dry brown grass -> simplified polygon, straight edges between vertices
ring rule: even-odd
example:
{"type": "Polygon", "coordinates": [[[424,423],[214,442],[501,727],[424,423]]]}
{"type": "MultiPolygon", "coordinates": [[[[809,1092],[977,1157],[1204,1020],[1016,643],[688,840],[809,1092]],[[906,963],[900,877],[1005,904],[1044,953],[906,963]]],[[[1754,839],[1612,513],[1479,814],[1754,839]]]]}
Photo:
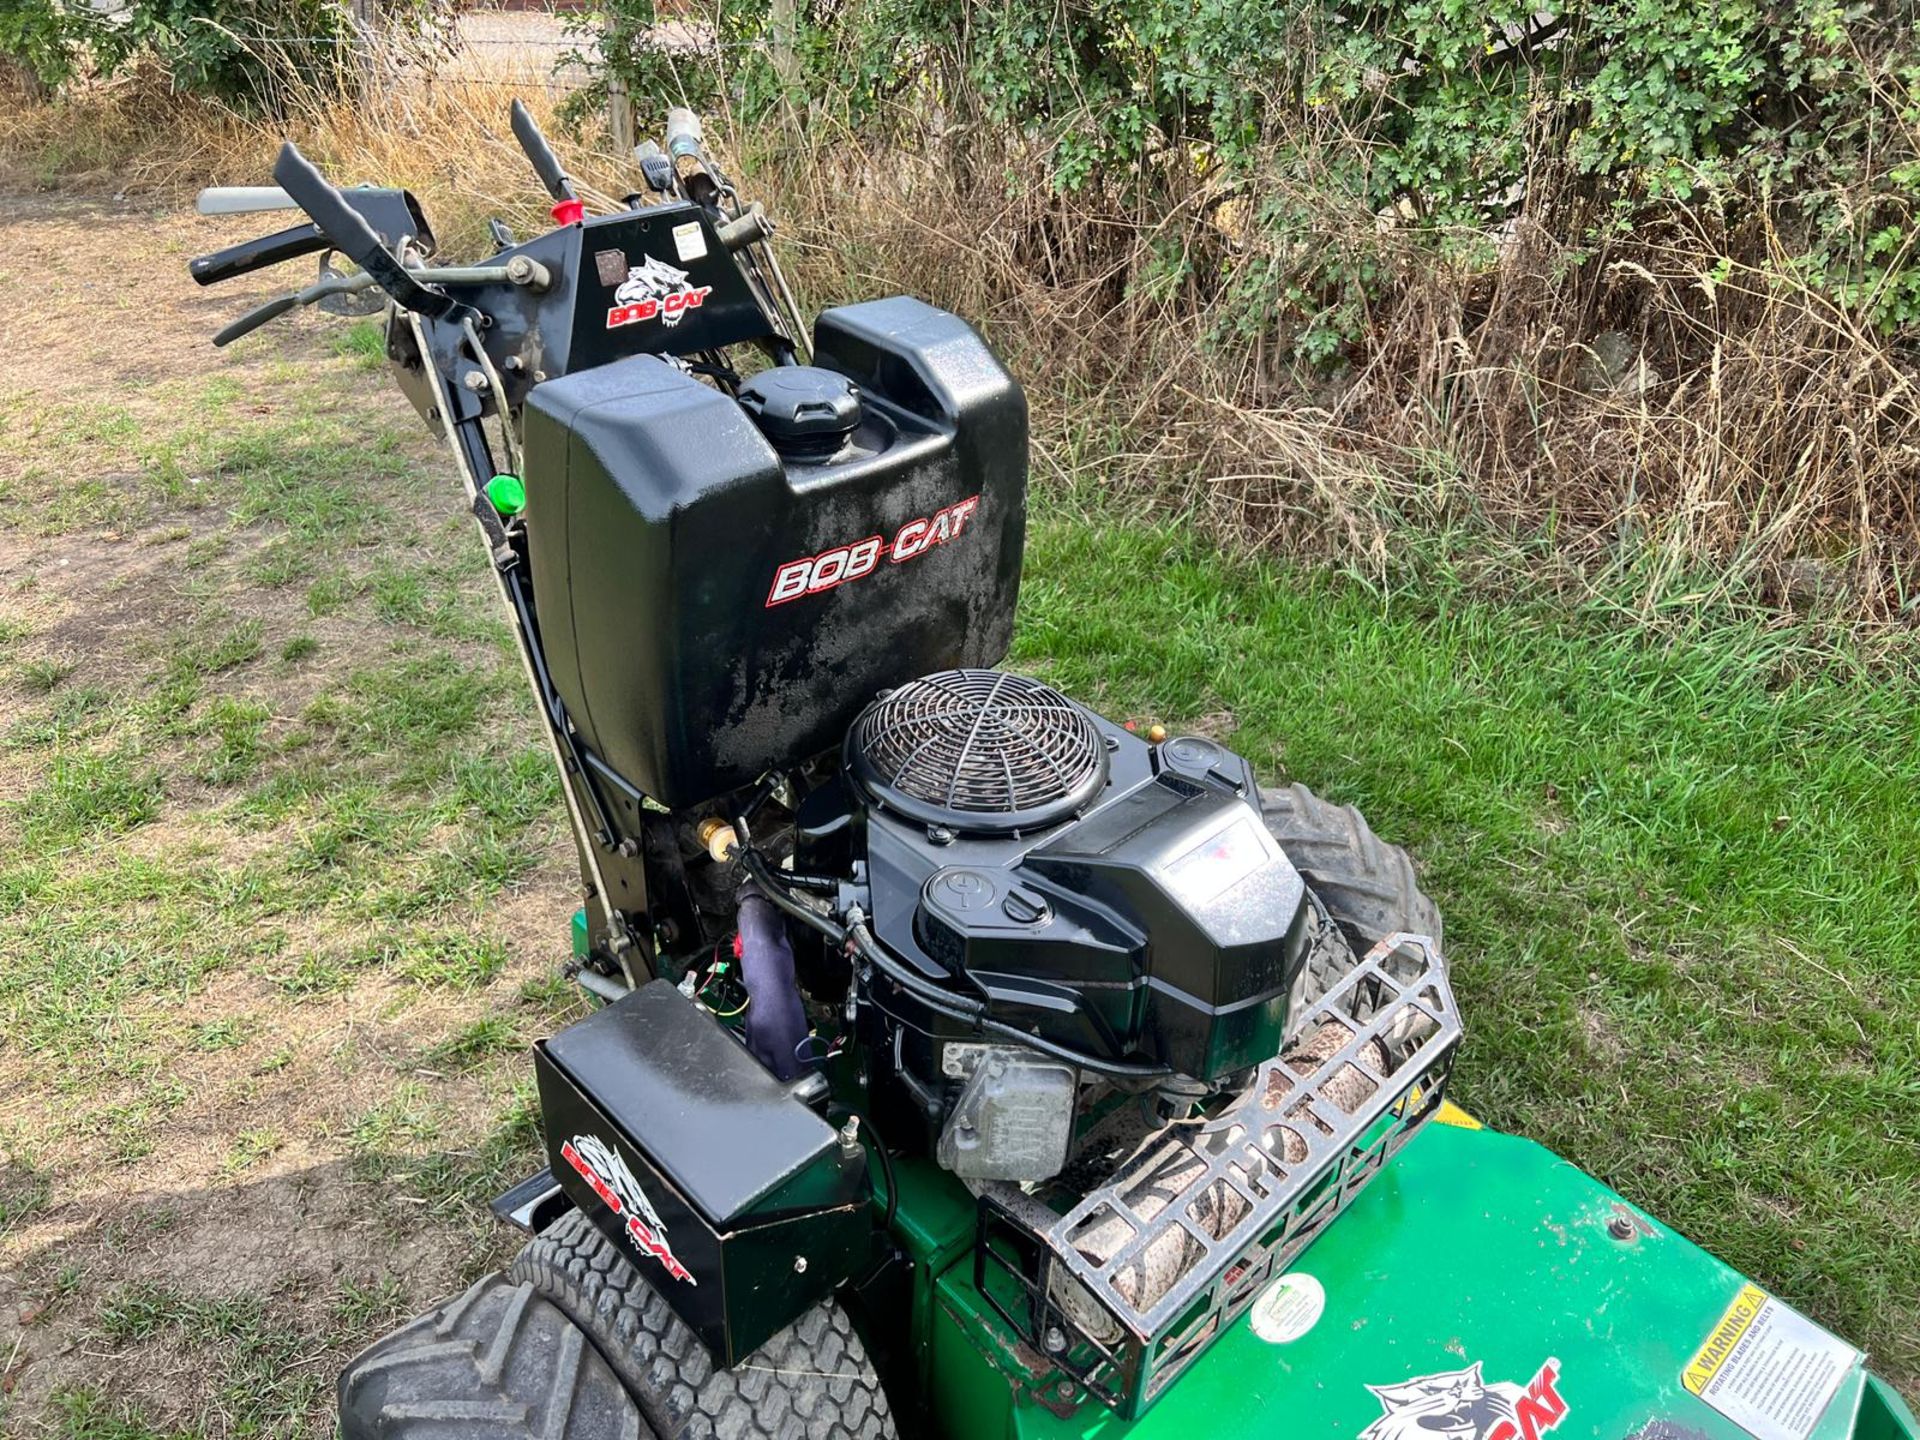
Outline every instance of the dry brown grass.
{"type": "Polygon", "coordinates": [[[1408,527],[1469,530],[1547,550],[1569,575],[1636,587],[1648,609],[1676,594],[1754,595],[1881,620],[1903,615],[1920,549],[1920,398],[1913,359],[1794,276],[1786,243],[1768,223],[1728,235],[1699,214],[1579,258],[1552,231],[1574,232],[1579,201],[1565,176],[1535,176],[1531,192],[1547,223],[1520,223],[1487,266],[1450,262],[1368,216],[1323,204],[1324,230],[1299,241],[1370,259],[1392,278],[1338,375],[1330,379],[1289,371],[1275,343],[1219,344],[1229,301],[1185,288],[1159,295],[1148,279],[1171,228],[1198,251],[1235,247],[1230,213],[1200,182],[1172,216],[1147,218],[1050,194],[1030,157],[996,153],[983,163],[881,152],[844,135],[833,144],[760,155],[754,177],[797,219],[803,268],[825,288],[908,284],[985,323],[1032,376],[1045,462],[1194,508],[1243,541],[1390,570],[1408,527]]]}
{"type": "MultiPolygon", "coordinates": [[[[1203,257],[1202,275],[1249,242],[1238,221],[1258,197],[1225,198],[1200,179],[1161,215],[1143,215],[1127,201],[1061,197],[1046,185],[1040,159],[964,125],[930,136],[923,116],[857,136],[814,115],[803,132],[773,125],[745,135],[717,116],[713,139],[778,218],[800,289],[815,303],[894,289],[919,292],[976,320],[1015,361],[1035,404],[1038,469],[1183,508],[1243,542],[1392,572],[1409,531],[1472,532],[1482,552],[1546,554],[1569,576],[1635,586],[1649,610],[1675,594],[1755,595],[1872,620],[1904,618],[1920,544],[1920,404],[1912,358],[1793,277],[1783,239],[1764,221],[1727,234],[1702,214],[1577,257],[1562,238],[1585,222],[1577,185],[1552,172],[1530,177],[1530,210],[1488,264],[1465,265],[1325,199],[1313,234],[1284,241],[1368,257],[1388,277],[1361,341],[1331,378],[1294,372],[1270,336],[1222,344],[1230,302],[1190,282],[1169,290],[1151,279],[1170,239],[1203,257]]],[[[450,253],[477,250],[487,214],[532,228],[544,207],[504,124],[508,97],[521,93],[556,136],[555,91],[539,62],[508,53],[407,74],[356,106],[296,100],[286,126],[248,122],[133,79],[86,93],[60,110],[18,105],[0,119],[0,163],[185,195],[200,183],[259,179],[284,128],[338,178],[403,184],[422,195],[450,253]]],[[[560,140],[592,203],[611,204],[635,182],[631,168],[601,145],[560,140]]]]}

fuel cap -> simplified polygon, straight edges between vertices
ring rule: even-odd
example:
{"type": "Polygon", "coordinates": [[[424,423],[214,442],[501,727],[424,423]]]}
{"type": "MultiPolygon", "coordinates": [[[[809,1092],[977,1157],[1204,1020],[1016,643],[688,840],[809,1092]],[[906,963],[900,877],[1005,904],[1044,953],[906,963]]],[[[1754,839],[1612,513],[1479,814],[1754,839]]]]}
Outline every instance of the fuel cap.
{"type": "Polygon", "coordinates": [[[842,447],[861,419],[862,407],[858,391],[844,375],[814,366],[773,367],[751,378],[740,388],[739,402],[782,456],[817,459],[832,455],[842,447]]]}

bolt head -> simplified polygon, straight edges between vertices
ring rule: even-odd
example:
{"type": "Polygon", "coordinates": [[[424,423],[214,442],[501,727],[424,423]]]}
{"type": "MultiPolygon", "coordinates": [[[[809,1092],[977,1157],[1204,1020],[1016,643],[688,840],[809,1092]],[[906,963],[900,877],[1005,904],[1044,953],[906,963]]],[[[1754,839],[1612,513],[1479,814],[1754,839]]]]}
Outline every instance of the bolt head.
{"type": "Polygon", "coordinates": [[[1616,1214],[1609,1220],[1607,1228],[1609,1235],[1616,1240],[1623,1241],[1632,1239],[1638,1231],[1631,1217],[1621,1214],[1616,1214]]]}
{"type": "Polygon", "coordinates": [[[1048,1352],[1059,1353],[1065,1350],[1067,1346],[1067,1339],[1063,1330],[1057,1326],[1049,1326],[1045,1332],[1042,1340],[1043,1346],[1048,1352]]]}
{"type": "Polygon", "coordinates": [[[793,1268],[796,1274],[804,1274],[808,1267],[808,1261],[804,1255],[798,1255],[794,1257],[793,1268]]]}

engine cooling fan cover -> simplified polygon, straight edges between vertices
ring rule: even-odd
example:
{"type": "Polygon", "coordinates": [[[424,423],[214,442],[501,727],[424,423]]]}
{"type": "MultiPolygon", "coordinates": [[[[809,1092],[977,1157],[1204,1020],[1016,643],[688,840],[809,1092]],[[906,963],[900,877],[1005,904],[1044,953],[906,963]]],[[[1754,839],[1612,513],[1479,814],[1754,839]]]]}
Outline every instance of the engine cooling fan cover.
{"type": "Polygon", "coordinates": [[[1058,691],[1024,676],[992,670],[951,670],[924,676],[882,696],[857,718],[847,738],[847,762],[856,781],[879,806],[915,821],[973,833],[1001,834],[1042,828],[1069,818],[1086,807],[1107,782],[1108,756],[1105,740],[1088,713],[1058,691]]]}

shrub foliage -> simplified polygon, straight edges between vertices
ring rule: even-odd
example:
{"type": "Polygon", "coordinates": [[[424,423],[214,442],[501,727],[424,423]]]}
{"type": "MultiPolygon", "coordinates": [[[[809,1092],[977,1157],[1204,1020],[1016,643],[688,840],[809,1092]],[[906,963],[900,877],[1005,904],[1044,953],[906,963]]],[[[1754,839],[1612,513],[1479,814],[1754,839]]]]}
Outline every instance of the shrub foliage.
{"type": "MultiPolygon", "coordinates": [[[[83,0],[11,0],[0,13],[0,49],[41,93],[56,93],[83,75],[111,76],[137,61],[154,60],[177,91],[200,95],[249,112],[280,112],[289,93],[340,93],[353,89],[363,77],[356,52],[360,39],[349,7],[340,0],[134,0],[108,11],[83,0]]],[[[431,0],[401,0],[379,7],[381,29],[417,33],[431,0]]]]}
{"type": "MultiPolygon", "coordinates": [[[[1594,245],[1686,212],[1732,232],[1762,213],[1786,227],[1782,260],[1883,331],[1920,323],[1920,276],[1910,222],[1920,187],[1920,51],[1913,5],[1834,0],[1212,0],[828,0],[802,12],[795,47],[811,103],[870,124],[902,97],[944,111],[950,125],[988,123],[1044,151],[1053,185],[1151,215],[1184,204],[1243,217],[1245,230],[1218,260],[1216,278],[1239,285],[1264,318],[1291,310],[1298,340],[1317,355],[1353,332],[1371,276],[1353,273],[1351,254],[1293,242],[1334,202],[1448,251],[1486,249],[1531,208],[1579,206],[1577,242],[1594,245]]],[[[772,19],[767,0],[721,0],[714,44],[690,58],[648,0],[616,0],[579,27],[635,94],[663,105],[731,98],[752,110],[782,95],[763,47],[772,19]]]]}

